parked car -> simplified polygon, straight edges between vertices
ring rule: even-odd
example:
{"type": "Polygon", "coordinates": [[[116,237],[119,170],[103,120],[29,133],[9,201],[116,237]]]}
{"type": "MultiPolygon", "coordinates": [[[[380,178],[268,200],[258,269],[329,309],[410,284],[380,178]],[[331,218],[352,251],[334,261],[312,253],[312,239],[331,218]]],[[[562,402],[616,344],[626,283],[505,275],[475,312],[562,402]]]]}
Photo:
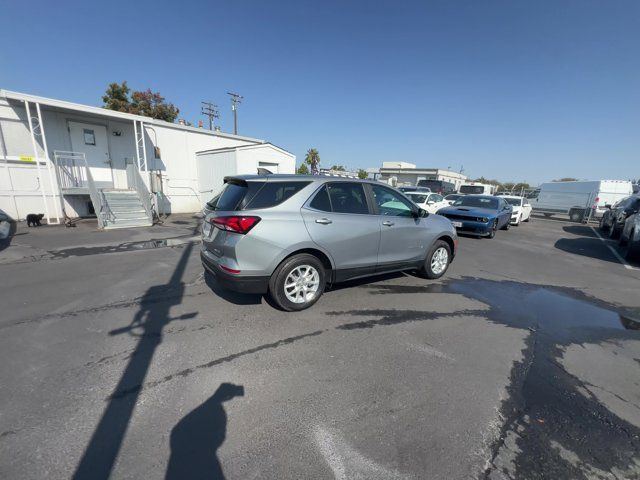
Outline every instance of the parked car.
{"type": "Polygon", "coordinates": [[[205,205],[201,257],[205,269],[216,276],[221,286],[241,292],[268,294],[276,305],[287,311],[303,310],[314,304],[322,294],[327,284],[393,271],[416,270],[426,278],[434,279],[443,276],[456,253],[457,240],[456,231],[448,220],[420,209],[400,192],[379,182],[337,177],[286,175],[227,176],[223,190],[205,205]]]}
{"type": "Polygon", "coordinates": [[[416,191],[421,192],[431,192],[430,188],[425,187],[413,186],[404,186],[402,187],[397,187],[398,190],[404,193],[412,192],[416,191]]]}
{"type": "Polygon", "coordinates": [[[451,205],[458,199],[463,196],[465,195],[461,194],[449,194],[444,197],[445,201],[447,201],[448,204],[451,205]]]}
{"type": "Polygon", "coordinates": [[[454,183],[438,180],[426,179],[422,179],[417,182],[418,186],[430,188],[429,189],[433,192],[443,195],[447,195],[449,194],[456,193],[456,187],[454,183]]]}
{"type": "Polygon", "coordinates": [[[633,195],[624,198],[612,206],[608,206],[600,221],[599,227],[601,231],[605,232],[610,238],[616,238],[622,230],[628,217],[637,213],[640,209],[640,196],[633,195]]]}
{"type": "Polygon", "coordinates": [[[512,206],[501,197],[482,195],[465,195],[454,202],[452,206],[446,207],[436,212],[440,215],[450,219],[453,225],[460,232],[493,238],[498,229],[508,230],[510,226],[510,222],[513,210],[512,206]]]}
{"type": "Polygon", "coordinates": [[[521,222],[529,222],[530,220],[532,209],[531,205],[528,199],[523,197],[517,196],[510,196],[504,195],[500,197],[503,199],[513,207],[513,209],[510,223],[515,226],[519,226],[521,222]]]}
{"type": "Polygon", "coordinates": [[[601,180],[599,181],[574,181],[545,183],[541,185],[537,198],[531,200],[534,212],[550,216],[557,214],[564,214],[569,215],[570,219],[577,222],[582,221],[591,209],[594,217],[599,218],[605,213],[606,205],[611,205],[632,193],[631,182],[616,180],[601,180]]]}
{"type": "Polygon", "coordinates": [[[444,207],[449,206],[449,202],[445,201],[443,196],[435,193],[412,192],[408,192],[404,194],[417,205],[421,208],[429,212],[434,214],[440,209],[444,207]]]}
{"type": "Polygon", "coordinates": [[[624,250],[624,255],[627,260],[640,260],[640,213],[636,213],[629,216],[625,221],[624,226],[621,232],[619,241],[620,245],[624,250]]]}

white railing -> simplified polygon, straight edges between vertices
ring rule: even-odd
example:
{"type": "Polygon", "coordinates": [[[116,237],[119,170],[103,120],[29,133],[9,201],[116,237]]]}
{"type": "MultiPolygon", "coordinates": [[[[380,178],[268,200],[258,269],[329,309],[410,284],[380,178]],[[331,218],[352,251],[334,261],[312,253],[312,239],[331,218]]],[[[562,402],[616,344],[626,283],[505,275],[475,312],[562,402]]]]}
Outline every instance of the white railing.
{"type": "Polygon", "coordinates": [[[54,162],[59,183],[60,189],[88,188],[87,181],[86,168],[87,164],[84,152],[54,151],[54,162]]]}
{"type": "Polygon", "coordinates": [[[128,187],[136,191],[141,201],[148,218],[153,222],[153,218],[151,199],[151,194],[146,185],[139,171],[134,164],[127,164],[127,179],[128,187]]]}
{"type": "Polygon", "coordinates": [[[54,162],[60,190],[87,189],[96,214],[99,228],[104,228],[106,222],[111,215],[102,193],[96,186],[85,156],[84,152],[60,151],[54,151],[54,162]]]}

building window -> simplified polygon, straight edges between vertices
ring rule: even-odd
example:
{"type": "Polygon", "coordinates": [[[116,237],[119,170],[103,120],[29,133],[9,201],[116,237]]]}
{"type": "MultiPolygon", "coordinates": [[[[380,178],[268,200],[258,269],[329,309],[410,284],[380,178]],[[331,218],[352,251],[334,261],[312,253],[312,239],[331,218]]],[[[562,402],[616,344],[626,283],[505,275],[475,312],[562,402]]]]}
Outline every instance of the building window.
{"type": "Polygon", "coordinates": [[[96,145],[95,136],[94,130],[88,129],[83,129],[84,139],[85,146],[86,145],[96,145]]]}

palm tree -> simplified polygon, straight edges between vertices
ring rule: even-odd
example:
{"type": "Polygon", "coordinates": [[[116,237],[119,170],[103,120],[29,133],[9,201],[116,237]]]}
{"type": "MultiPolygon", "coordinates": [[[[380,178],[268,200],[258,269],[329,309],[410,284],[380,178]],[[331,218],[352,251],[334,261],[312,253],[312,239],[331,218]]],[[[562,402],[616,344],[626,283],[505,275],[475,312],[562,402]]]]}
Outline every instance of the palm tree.
{"type": "Polygon", "coordinates": [[[309,164],[311,167],[311,173],[316,176],[319,172],[319,168],[320,158],[318,151],[314,148],[310,148],[307,152],[305,159],[305,163],[309,164]]]}

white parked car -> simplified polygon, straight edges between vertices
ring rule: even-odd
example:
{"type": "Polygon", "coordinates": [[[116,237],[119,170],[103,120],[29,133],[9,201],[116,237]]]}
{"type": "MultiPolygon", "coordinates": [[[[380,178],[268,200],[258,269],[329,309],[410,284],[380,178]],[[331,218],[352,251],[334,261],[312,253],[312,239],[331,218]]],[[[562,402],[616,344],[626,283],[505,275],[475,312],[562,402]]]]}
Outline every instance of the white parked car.
{"type": "Polygon", "coordinates": [[[516,196],[505,195],[501,196],[506,202],[512,205],[513,209],[510,223],[515,226],[519,226],[521,222],[529,222],[531,217],[532,207],[528,199],[524,197],[516,196]]]}
{"type": "Polygon", "coordinates": [[[435,214],[439,209],[450,206],[449,204],[442,195],[436,193],[416,192],[407,192],[404,194],[417,205],[430,213],[435,214]]]}

